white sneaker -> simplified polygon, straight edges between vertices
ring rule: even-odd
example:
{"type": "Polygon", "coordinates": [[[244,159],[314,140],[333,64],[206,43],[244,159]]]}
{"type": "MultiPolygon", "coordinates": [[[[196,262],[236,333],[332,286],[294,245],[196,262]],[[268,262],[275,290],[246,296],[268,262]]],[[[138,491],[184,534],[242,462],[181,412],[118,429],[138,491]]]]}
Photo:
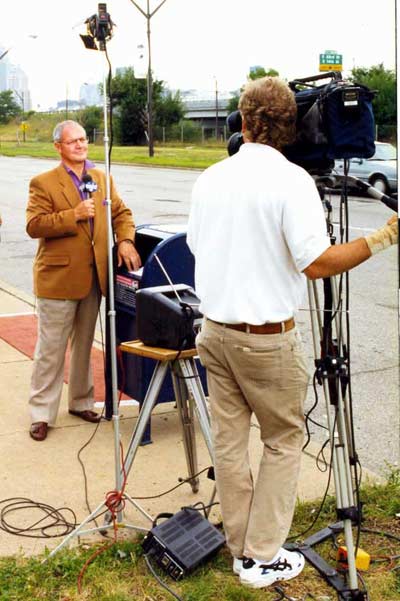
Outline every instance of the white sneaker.
{"type": "Polygon", "coordinates": [[[233,572],[238,575],[241,573],[243,565],[243,558],[239,558],[235,557],[233,559],[233,572]]]}
{"type": "Polygon", "coordinates": [[[291,552],[281,548],[278,553],[271,562],[265,562],[254,559],[244,559],[242,569],[240,572],[240,580],[242,584],[254,588],[260,588],[267,587],[278,581],[291,579],[299,575],[303,569],[305,563],[304,556],[297,552],[291,552]]]}

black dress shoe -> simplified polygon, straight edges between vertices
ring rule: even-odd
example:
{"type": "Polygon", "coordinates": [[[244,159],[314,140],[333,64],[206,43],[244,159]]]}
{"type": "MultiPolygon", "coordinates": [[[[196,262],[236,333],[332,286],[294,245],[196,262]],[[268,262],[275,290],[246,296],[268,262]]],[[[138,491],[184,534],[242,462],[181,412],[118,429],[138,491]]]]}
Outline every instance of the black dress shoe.
{"type": "Polygon", "coordinates": [[[48,424],[45,422],[36,422],[31,424],[30,431],[30,435],[34,440],[38,441],[42,441],[46,439],[47,435],[48,428],[48,424]]]}
{"type": "Polygon", "coordinates": [[[79,417],[84,420],[93,423],[98,423],[101,419],[101,415],[100,415],[95,412],[91,410],[87,410],[79,411],[69,410],[69,414],[79,417]]]}

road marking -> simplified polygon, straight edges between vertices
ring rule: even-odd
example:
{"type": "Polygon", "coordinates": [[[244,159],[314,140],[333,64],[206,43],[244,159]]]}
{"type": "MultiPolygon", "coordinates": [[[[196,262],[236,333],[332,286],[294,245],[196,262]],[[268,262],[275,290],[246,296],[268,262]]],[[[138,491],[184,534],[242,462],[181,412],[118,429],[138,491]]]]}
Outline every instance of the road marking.
{"type": "MultiPolygon", "coordinates": [[[[360,231],[371,232],[376,231],[376,228],[363,227],[353,226],[349,226],[348,229],[351,230],[360,231]]],[[[332,222],[334,226],[339,228],[340,226],[340,224],[336,222],[332,222]]]]}
{"type": "Polygon", "coordinates": [[[36,315],[36,313],[34,312],[22,312],[20,313],[14,313],[0,314],[0,317],[16,317],[30,315],[36,315]]]}

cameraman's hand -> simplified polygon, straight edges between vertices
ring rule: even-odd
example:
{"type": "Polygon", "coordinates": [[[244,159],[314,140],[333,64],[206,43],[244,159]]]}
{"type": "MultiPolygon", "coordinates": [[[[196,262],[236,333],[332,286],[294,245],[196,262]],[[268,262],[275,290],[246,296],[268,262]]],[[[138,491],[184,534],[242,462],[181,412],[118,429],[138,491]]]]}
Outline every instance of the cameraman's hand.
{"type": "Polygon", "coordinates": [[[95,207],[94,200],[90,198],[82,201],[75,207],[74,212],[76,222],[86,220],[95,216],[95,207]]]}
{"type": "Polygon", "coordinates": [[[397,215],[393,215],[387,222],[386,225],[381,228],[369,236],[366,237],[366,241],[372,255],[398,242],[398,219],[397,215]]]}

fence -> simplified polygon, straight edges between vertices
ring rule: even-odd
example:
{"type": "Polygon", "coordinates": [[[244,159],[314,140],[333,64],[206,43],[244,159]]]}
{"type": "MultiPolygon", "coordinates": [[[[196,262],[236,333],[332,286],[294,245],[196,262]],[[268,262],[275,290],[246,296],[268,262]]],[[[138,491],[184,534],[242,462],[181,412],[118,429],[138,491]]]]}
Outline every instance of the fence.
{"type": "MultiPolygon", "coordinates": [[[[216,133],[216,127],[202,126],[190,121],[188,121],[166,127],[156,126],[153,131],[153,135],[155,143],[160,144],[185,143],[202,144],[217,143],[226,143],[229,136],[226,126],[222,126],[218,127],[218,139],[216,133]]],[[[103,131],[97,130],[89,133],[90,141],[99,144],[103,144],[103,131]]]]}

